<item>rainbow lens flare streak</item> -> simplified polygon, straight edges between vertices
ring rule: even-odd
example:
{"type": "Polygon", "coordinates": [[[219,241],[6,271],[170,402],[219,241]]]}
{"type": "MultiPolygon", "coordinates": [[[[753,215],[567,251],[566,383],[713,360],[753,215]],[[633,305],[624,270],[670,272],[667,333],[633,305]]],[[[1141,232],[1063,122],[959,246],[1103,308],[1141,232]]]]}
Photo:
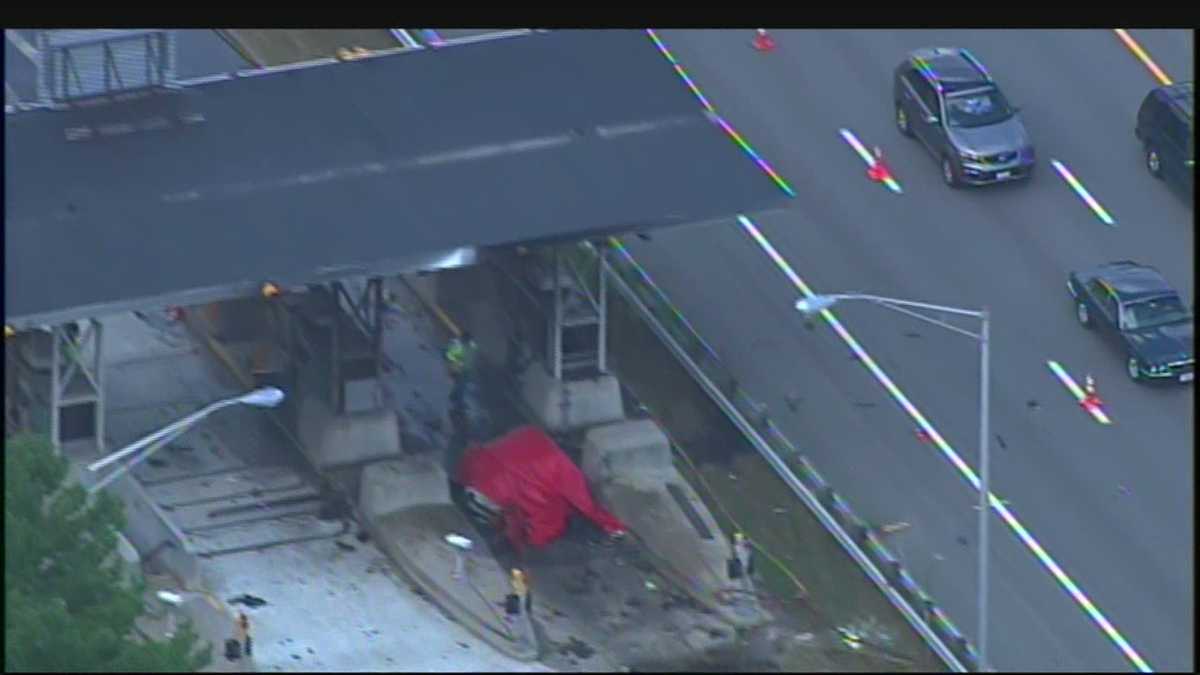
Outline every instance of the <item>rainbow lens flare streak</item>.
{"type": "Polygon", "coordinates": [[[614,237],[609,237],[608,242],[630,265],[638,274],[644,283],[650,287],[670,310],[675,318],[689,330],[701,344],[713,361],[720,363],[721,361],[715,351],[700,335],[669,298],[657,285],[646,270],[639,265],[622,243],[614,237]]]}
{"type": "MultiPolygon", "coordinates": [[[[874,167],[876,162],[874,157],[851,131],[843,128],[838,130],[841,136],[864,161],[870,167],[874,167]]],[[[903,191],[899,183],[892,177],[890,176],[884,180],[884,184],[895,193],[902,195],[903,191]]]]}
{"type": "Polygon", "coordinates": [[[1056,171],[1072,189],[1092,210],[1099,219],[1107,225],[1112,226],[1116,226],[1116,222],[1108,213],[1092,196],[1074,176],[1065,165],[1056,159],[1051,159],[1051,165],[1056,171]]]}
{"type": "Polygon", "coordinates": [[[795,197],[796,193],[789,183],[778,174],[742,137],[737,131],[718,114],[715,108],[704,95],[654,30],[647,27],[645,31],[658,49],[673,67],[676,72],[716,122],[756,163],[777,185],[782,191],[790,197],[795,197]]]}
{"type": "MultiPolygon", "coordinates": [[[[1058,362],[1051,360],[1047,360],[1047,365],[1052,372],[1057,378],[1080,403],[1085,399],[1085,393],[1058,362]]],[[[1110,418],[1101,410],[1095,407],[1090,406],[1086,409],[1099,423],[1107,425],[1112,423],[1110,418]]]]}
{"type": "MultiPolygon", "coordinates": [[[[1009,527],[1105,634],[1141,672],[1153,672],[1147,663],[1015,517],[1002,500],[989,492],[988,502],[1009,527]]],[[[978,477],[920,412],[895,385],[886,374],[840,323],[829,309],[821,310],[821,315],[901,407],[913,418],[943,454],[976,490],[980,489],[978,477]]],[[[748,217],[739,214],[738,221],[792,283],[808,298],[815,294],[775,249],[748,217]]]]}
{"type": "Polygon", "coordinates": [[[1171,85],[1173,82],[1166,74],[1149,56],[1142,48],[1128,33],[1125,29],[1113,29],[1117,36],[1151,72],[1163,85],[1171,85]]]}

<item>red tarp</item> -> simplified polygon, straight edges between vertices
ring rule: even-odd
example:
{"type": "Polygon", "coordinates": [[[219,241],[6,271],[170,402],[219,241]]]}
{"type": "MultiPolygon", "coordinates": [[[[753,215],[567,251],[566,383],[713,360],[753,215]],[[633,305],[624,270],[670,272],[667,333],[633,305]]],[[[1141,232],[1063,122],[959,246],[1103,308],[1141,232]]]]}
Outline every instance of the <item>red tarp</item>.
{"type": "Polygon", "coordinates": [[[568,517],[573,509],[588,518],[608,534],[627,529],[618,519],[593,501],[583,473],[546,433],[534,426],[522,426],[486,445],[469,449],[459,467],[459,480],[465,485],[481,492],[504,511],[507,536],[519,548],[525,544],[542,546],[560,537],[566,529],[568,517]]]}

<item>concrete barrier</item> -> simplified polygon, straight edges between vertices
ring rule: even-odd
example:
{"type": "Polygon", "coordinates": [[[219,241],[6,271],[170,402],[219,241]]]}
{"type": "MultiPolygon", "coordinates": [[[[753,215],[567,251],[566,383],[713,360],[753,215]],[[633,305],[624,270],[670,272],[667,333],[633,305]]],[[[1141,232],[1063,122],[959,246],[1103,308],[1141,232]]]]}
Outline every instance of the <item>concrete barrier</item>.
{"type": "Polygon", "coordinates": [[[540,363],[533,363],[520,378],[522,396],[542,426],[556,432],[575,430],[616,421],[624,418],[619,382],[614,375],[602,375],[595,378],[567,381],[558,381],[548,374],[540,363]]]}
{"type": "Polygon", "coordinates": [[[528,661],[537,659],[540,651],[532,618],[524,611],[512,622],[501,615],[503,602],[509,591],[508,576],[483,543],[483,539],[451,499],[446,472],[433,457],[426,455],[374,463],[363,467],[359,500],[363,521],[378,546],[399,569],[457,622],[478,637],[509,656],[528,661]],[[460,535],[477,544],[468,552],[455,551],[445,540],[447,534],[460,535]],[[457,574],[457,556],[465,556],[462,575],[457,574]]]}
{"type": "Polygon", "coordinates": [[[399,424],[395,410],[382,410],[336,415],[324,401],[312,396],[302,396],[297,404],[298,433],[302,450],[319,471],[400,457],[402,453],[399,424]]]}
{"type": "Polygon", "coordinates": [[[652,420],[626,420],[590,429],[584,437],[582,469],[603,504],[625,523],[655,560],[658,571],[684,589],[687,594],[727,623],[740,627],[749,627],[766,622],[771,618],[758,603],[751,578],[729,579],[727,564],[733,556],[732,545],[700,497],[674,466],[669,440],[652,420]]]}

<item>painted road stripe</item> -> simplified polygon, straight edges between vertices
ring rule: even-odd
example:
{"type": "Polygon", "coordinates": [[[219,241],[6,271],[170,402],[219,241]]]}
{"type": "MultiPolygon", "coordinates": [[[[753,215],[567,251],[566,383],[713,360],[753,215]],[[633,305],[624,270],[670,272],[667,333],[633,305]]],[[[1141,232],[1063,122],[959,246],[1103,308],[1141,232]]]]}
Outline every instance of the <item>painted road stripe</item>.
{"type": "MultiPolygon", "coordinates": [[[[873,168],[876,163],[875,157],[865,147],[850,130],[843,128],[838,130],[840,135],[863,160],[869,168],[873,168]]],[[[900,195],[903,192],[901,187],[894,177],[889,176],[884,181],[885,185],[895,193],[900,195]]]]}
{"type": "MultiPolygon", "coordinates": [[[[1141,672],[1154,672],[1132,646],[1049,555],[1008,509],[994,494],[988,494],[988,503],[1093,621],[1141,672]]],[[[820,313],[891,395],[925,431],[944,454],[976,490],[980,490],[978,478],[915,407],[841,325],[829,308],[820,313]]],[[[739,214],[738,221],[801,292],[810,297],[814,294],[758,229],[748,217],[739,214]]],[[[652,29],[646,29],[647,33],[673,65],[679,65],[652,29]]],[[[796,195],[781,177],[775,180],[790,196],[796,195]]],[[[741,140],[747,151],[757,155],[741,140]]],[[[716,116],[715,110],[709,110],[716,116]]]]}
{"type": "Polygon", "coordinates": [[[1173,82],[1161,68],[1154,62],[1140,45],[1129,34],[1126,29],[1113,29],[1114,33],[1125,45],[1150,71],[1163,85],[1171,85],[1173,82]]]}
{"type": "Polygon", "coordinates": [[[736,142],[777,185],[782,191],[790,197],[795,197],[796,193],[787,181],[775,171],[773,167],[753,149],[737,131],[718,113],[667,47],[654,29],[647,28],[645,31],[655,45],[672,66],[676,72],[709,113],[717,124],[736,142]]]}
{"type": "Polygon", "coordinates": [[[1051,165],[1067,184],[1091,209],[1100,220],[1107,225],[1115,227],[1117,223],[1111,216],[1086,189],[1062,162],[1052,158],[1051,165]]]}
{"type": "MultiPolygon", "coordinates": [[[[1064,589],[1106,635],[1122,652],[1130,662],[1142,672],[1153,672],[1149,665],[1055,561],[994,493],[988,493],[988,503],[1064,589]]],[[[820,314],[892,397],[924,431],[977,492],[980,488],[978,477],[920,412],[843,326],[828,308],[820,314]]],[[[738,221],[796,288],[808,298],[815,294],[776,250],[748,217],[739,214],[738,221]]]]}
{"type": "MultiPolygon", "coordinates": [[[[1083,391],[1059,363],[1053,360],[1047,360],[1047,365],[1052,372],[1076,399],[1081,405],[1086,396],[1085,392],[1083,391]]],[[[1105,414],[1103,410],[1096,406],[1089,405],[1084,408],[1100,423],[1107,425],[1112,423],[1109,417],[1105,414]]]]}
{"type": "Polygon", "coordinates": [[[25,57],[36,64],[39,53],[39,51],[35,48],[15,30],[11,29],[5,29],[5,36],[25,57]]]}

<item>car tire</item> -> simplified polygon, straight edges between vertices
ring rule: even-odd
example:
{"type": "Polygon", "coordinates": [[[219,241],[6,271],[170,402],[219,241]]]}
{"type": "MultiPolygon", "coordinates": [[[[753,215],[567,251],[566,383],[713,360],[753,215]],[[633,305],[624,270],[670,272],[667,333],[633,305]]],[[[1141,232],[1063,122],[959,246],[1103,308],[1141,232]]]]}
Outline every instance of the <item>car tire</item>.
{"type": "Polygon", "coordinates": [[[1085,303],[1081,301],[1076,301],[1076,315],[1079,322],[1084,328],[1090,329],[1092,325],[1090,321],[1090,315],[1087,307],[1085,303]]]}
{"type": "Polygon", "coordinates": [[[1130,356],[1127,361],[1127,373],[1131,380],[1136,381],[1141,381],[1141,374],[1139,365],[1136,357],[1130,356]]]}
{"type": "Polygon", "coordinates": [[[904,136],[909,138],[913,137],[913,133],[909,124],[907,114],[900,102],[895,102],[895,120],[898,131],[904,136]]]}
{"type": "Polygon", "coordinates": [[[961,185],[952,160],[948,156],[943,156],[941,160],[941,169],[943,181],[951,188],[956,188],[961,185]]]}
{"type": "Polygon", "coordinates": [[[1146,146],[1145,154],[1146,156],[1146,165],[1150,174],[1156,178],[1162,179],[1161,157],[1156,149],[1152,146],[1146,146]]]}

